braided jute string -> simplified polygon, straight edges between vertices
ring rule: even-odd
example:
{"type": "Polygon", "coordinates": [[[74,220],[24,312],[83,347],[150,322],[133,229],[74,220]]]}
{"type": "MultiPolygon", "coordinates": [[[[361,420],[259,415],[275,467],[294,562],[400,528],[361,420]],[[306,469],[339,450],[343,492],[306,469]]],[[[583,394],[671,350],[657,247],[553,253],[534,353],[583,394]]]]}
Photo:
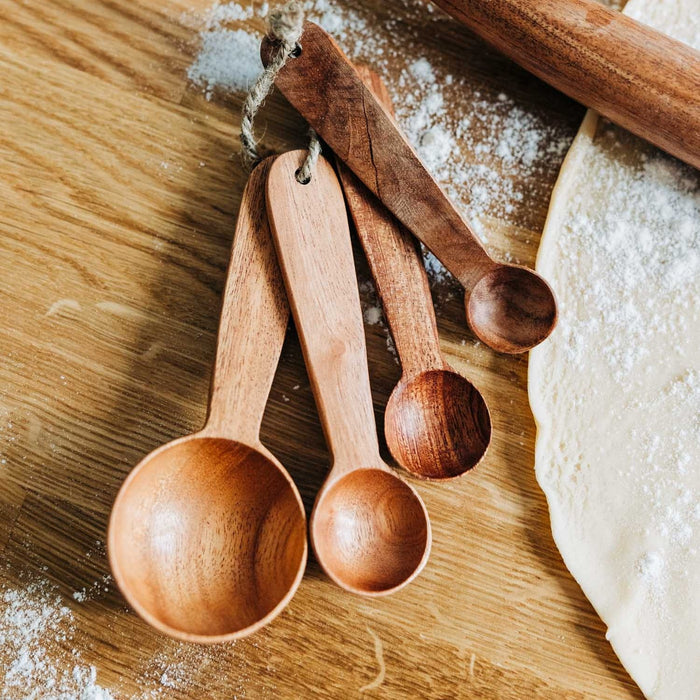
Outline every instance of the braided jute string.
{"type": "MultiPolygon", "coordinates": [[[[276,77],[289,58],[297,55],[300,48],[299,42],[303,29],[304,14],[301,5],[294,0],[272,10],[268,16],[268,35],[279,47],[271,61],[252,86],[243,105],[240,137],[244,163],[250,169],[260,160],[253,128],[255,115],[273,88],[276,77]]],[[[308,183],[321,151],[320,141],[315,131],[310,128],[308,152],[306,159],[296,175],[298,181],[304,184],[308,183]]]]}

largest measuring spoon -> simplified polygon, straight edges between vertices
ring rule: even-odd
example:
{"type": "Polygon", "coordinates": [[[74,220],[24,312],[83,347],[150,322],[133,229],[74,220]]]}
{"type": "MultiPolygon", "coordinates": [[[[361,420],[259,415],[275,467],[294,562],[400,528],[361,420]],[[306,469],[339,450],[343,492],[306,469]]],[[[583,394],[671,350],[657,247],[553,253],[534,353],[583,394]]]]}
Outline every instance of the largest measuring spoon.
{"type": "MultiPolygon", "coordinates": [[[[531,349],[547,337],[555,327],[557,314],[555,298],[548,284],[536,273],[526,268],[497,262],[490,257],[462,217],[429,173],[388,112],[365,85],[356,70],[331,37],[317,25],[306,22],[299,47],[277,76],[275,85],[354,173],[413,234],[422,241],[465,287],[467,318],[476,336],[498,352],[517,353],[531,349]]],[[[277,48],[266,37],[261,48],[264,63],[277,48]]]]}
{"type": "Polygon", "coordinates": [[[271,160],[267,159],[252,172],[244,192],[236,228],[223,303],[208,417],[203,430],[162,446],[143,459],[127,477],[114,503],[109,525],[108,551],[114,578],[128,602],[151,626],[182,641],[209,643],[229,641],[250,634],[275,617],[291,599],[301,580],[307,556],[305,511],[299,494],[284,466],[260,443],[259,431],[267,399],[284,340],[289,313],[265,213],[265,183],[271,160]]]}

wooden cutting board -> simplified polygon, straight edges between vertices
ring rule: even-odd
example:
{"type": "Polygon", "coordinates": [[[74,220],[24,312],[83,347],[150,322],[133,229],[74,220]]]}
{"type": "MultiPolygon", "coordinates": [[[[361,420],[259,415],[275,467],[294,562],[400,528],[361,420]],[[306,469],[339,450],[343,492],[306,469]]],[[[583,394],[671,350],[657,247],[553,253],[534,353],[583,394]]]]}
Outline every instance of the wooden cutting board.
{"type": "MultiPolygon", "coordinates": [[[[178,665],[179,683],[159,687],[157,697],[178,698],[562,698],[641,698],[604,639],[604,627],[564,567],[550,535],[546,504],[532,472],[534,427],[526,396],[527,357],[501,357],[473,341],[458,296],[438,306],[442,346],[453,365],[478,384],[492,410],[494,440],[484,464],[464,479],[444,484],[415,483],[433,519],[434,541],[431,561],[416,582],[392,598],[370,601],[342,593],[311,559],[304,581],[288,609],[260,634],[227,647],[185,647],[157,634],[128,610],[113,583],[81,604],[71,596],[109,573],[103,545],[110,504],[129,469],[154,447],[202,425],[229,246],[245,178],[237,156],[239,96],[208,100],[188,87],[185,72],[196,50],[197,36],[183,12],[208,7],[206,0],[0,0],[0,338],[0,586],[17,588],[38,577],[54,583],[75,615],[75,639],[85,662],[98,666],[98,682],[119,698],[135,697],[152,688],[154,658],[178,665]]],[[[263,441],[290,470],[309,509],[329,463],[296,336],[290,333],[263,426],[263,441]]],[[[508,93],[568,124],[572,135],[583,112],[489,50],[447,19],[434,25],[425,43],[439,47],[459,70],[461,52],[477,58],[485,86],[508,93]]],[[[491,220],[490,245],[497,255],[507,252],[532,265],[555,173],[546,182],[524,183],[532,192],[523,226],[491,220]]],[[[380,326],[366,327],[377,421],[399,373],[380,326]]],[[[275,97],[265,109],[266,146],[276,149],[301,143],[302,123],[275,97]]],[[[402,0],[363,0],[383,18],[405,15],[402,0]]],[[[397,25],[397,31],[420,29],[414,15],[397,25]]],[[[357,248],[360,277],[369,275],[357,248]]],[[[0,669],[11,660],[0,648],[0,669]]]]}

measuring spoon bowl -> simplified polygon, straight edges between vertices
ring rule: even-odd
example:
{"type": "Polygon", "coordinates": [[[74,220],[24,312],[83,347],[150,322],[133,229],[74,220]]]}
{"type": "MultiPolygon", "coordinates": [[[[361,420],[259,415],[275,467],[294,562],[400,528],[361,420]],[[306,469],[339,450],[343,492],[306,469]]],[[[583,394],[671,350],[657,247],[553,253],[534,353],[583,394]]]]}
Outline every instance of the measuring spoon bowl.
{"type": "Polygon", "coordinates": [[[425,506],[412,487],[386,469],[369,468],[352,471],[341,477],[322,492],[317,500],[311,522],[311,537],[317,557],[330,578],[347,590],[369,596],[390,594],[408,584],[421,570],[428,556],[430,545],[430,530],[425,506]]]}
{"type": "Polygon", "coordinates": [[[485,454],[491,438],[491,421],[487,406],[480,392],[466,379],[458,373],[444,369],[432,369],[401,380],[394,389],[387,404],[384,423],[387,446],[398,463],[413,474],[422,478],[439,480],[457,477],[474,468],[485,454]]]}
{"type": "Polygon", "coordinates": [[[521,353],[533,348],[549,336],[557,322],[557,305],[552,289],[545,280],[532,270],[514,265],[498,265],[480,278],[471,291],[465,297],[467,319],[476,336],[487,345],[503,353],[521,353]]]}
{"type": "Polygon", "coordinates": [[[262,446],[252,447],[230,439],[194,435],[168,443],[147,456],[128,476],[114,505],[109,528],[109,552],[113,574],[130,605],[149,623],[164,633],[186,641],[210,643],[228,641],[253,632],[274,618],[292,597],[302,578],[306,556],[306,526],[303,505],[289,474],[262,446]]]}

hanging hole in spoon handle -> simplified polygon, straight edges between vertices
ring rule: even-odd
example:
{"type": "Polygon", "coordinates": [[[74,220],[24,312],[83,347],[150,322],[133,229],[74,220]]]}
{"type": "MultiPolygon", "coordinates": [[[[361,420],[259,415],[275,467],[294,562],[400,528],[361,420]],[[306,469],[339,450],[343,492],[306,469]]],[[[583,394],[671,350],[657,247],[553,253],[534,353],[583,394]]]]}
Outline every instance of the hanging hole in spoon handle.
{"type": "MultiPolygon", "coordinates": [[[[476,335],[485,343],[499,352],[518,353],[531,349],[550,334],[556,322],[556,301],[547,283],[536,272],[516,266],[500,264],[492,259],[424,165],[387,110],[378,102],[331,36],[317,25],[306,21],[300,42],[304,47],[301,56],[283,66],[276,78],[276,86],[334,152],[406,227],[425,244],[466,289],[467,318],[476,335]]],[[[275,47],[265,38],[261,48],[263,63],[267,64],[275,47]]]]}
{"type": "Polygon", "coordinates": [[[281,155],[272,167],[268,183],[268,212],[286,287],[323,428],[332,457],[332,468],[317,497],[310,523],[310,537],[319,563],[331,579],[346,590],[369,596],[386,595],[403,587],[421,571],[429,556],[431,533],[427,512],[419,495],[380,459],[370,388],[362,316],[345,205],[338,180],[330,164],[321,157],[308,185],[298,183],[294,174],[306,155],[302,150],[281,155]]]}
{"type": "Polygon", "coordinates": [[[271,159],[261,162],[251,174],[243,194],[234,237],[223,302],[208,417],[204,430],[158,448],[133,469],[118,492],[111,514],[108,531],[108,556],[116,583],[131,607],[147,622],[160,631],[179,640],[207,644],[231,641],[251,634],[275,618],[292,598],[303,576],[307,556],[306,519],[302,500],[292,480],[280,462],[260,443],[259,428],[284,340],[289,314],[265,212],[265,183],[271,159]]]}

